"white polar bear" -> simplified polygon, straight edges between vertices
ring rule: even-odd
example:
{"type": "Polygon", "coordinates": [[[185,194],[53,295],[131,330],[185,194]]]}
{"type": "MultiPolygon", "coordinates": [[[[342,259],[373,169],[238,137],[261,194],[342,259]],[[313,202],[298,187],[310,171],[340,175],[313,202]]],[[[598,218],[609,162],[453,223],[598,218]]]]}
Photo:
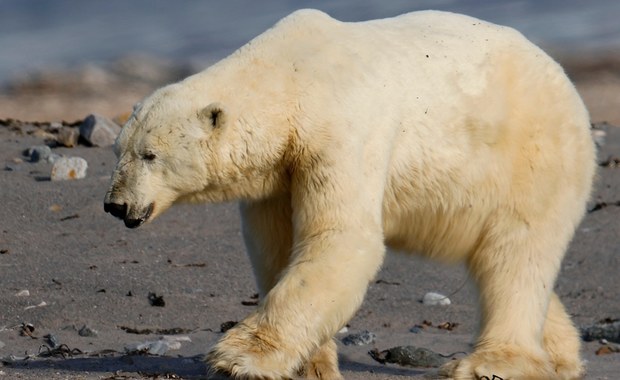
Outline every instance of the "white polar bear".
{"type": "Polygon", "coordinates": [[[444,368],[444,373],[455,379],[501,378],[506,379],[573,379],[582,376],[578,334],[553,289],[563,255],[585,209],[595,170],[595,157],[586,108],[562,70],[552,59],[514,30],[460,15],[432,11],[416,12],[389,19],[352,23],[340,22],[317,10],[295,12],[221,62],[179,83],[162,88],[145,100],[122,130],[116,144],[119,159],[104,208],[133,228],[153,219],[175,202],[215,202],[241,199],[243,233],[262,298],[258,309],[224,336],[207,357],[213,369],[239,378],[276,379],[290,377],[301,371],[311,378],[340,379],[333,335],[354,315],[384,258],[385,246],[417,252],[446,261],[465,261],[480,291],[481,329],[473,354],[444,368]]]}

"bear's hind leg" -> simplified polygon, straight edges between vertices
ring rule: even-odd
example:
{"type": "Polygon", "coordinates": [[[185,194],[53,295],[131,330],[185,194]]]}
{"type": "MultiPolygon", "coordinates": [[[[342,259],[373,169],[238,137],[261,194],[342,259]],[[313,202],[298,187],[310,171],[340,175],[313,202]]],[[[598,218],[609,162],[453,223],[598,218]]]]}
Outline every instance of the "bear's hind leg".
{"type": "Polygon", "coordinates": [[[561,379],[579,379],[583,376],[584,368],[580,356],[580,336],[565,310],[558,296],[554,292],[551,297],[543,332],[543,344],[545,349],[549,354],[556,371],[561,379]]]}
{"type": "Polygon", "coordinates": [[[494,221],[492,230],[487,233],[476,251],[471,256],[468,263],[470,273],[479,286],[481,309],[481,330],[475,351],[452,368],[452,377],[457,380],[467,380],[488,378],[540,380],[570,379],[556,372],[552,357],[543,346],[543,332],[552,290],[565,247],[561,234],[557,232],[550,240],[544,233],[550,234],[549,229],[522,223],[511,218],[507,221],[494,221]]]}
{"type": "Polygon", "coordinates": [[[317,380],[340,380],[344,379],[338,369],[338,364],[337,349],[335,341],[332,339],[323,345],[313,353],[311,358],[300,372],[300,375],[304,376],[308,379],[317,380]]]}

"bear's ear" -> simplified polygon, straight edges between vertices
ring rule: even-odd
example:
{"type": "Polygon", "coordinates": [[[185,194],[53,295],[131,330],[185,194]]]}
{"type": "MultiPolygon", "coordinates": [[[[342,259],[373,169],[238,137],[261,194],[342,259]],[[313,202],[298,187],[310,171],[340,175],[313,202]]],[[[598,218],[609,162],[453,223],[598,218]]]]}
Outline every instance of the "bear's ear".
{"type": "Polygon", "coordinates": [[[223,107],[218,103],[212,103],[205,107],[204,109],[200,110],[198,115],[199,119],[213,128],[219,128],[224,124],[225,120],[225,113],[223,107]]]}

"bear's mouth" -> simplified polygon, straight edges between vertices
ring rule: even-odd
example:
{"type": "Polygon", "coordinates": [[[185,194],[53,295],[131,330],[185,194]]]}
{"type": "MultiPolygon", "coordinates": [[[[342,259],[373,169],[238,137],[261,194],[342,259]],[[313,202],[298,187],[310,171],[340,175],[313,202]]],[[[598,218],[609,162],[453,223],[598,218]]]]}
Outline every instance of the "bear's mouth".
{"type": "Polygon", "coordinates": [[[136,218],[133,212],[130,212],[129,208],[127,203],[122,204],[110,203],[105,202],[104,205],[104,210],[109,213],[118,218],[123,220],[126,227],[131,228],[136,228],[148,221],[152,214],[154,209],[154,202],[151,203],[143,210],[142,215],[136,218]]]}
{"type": "Polygon", "coordinates": [[[126,215],[123,219],[125,226],[129,228],[136,228],[148,221],[152,214],[154,207],[154,202],[149,204],[147,208],[145,209],[143,215],[138,218],[132,218],[128,215],[126,215]]]}

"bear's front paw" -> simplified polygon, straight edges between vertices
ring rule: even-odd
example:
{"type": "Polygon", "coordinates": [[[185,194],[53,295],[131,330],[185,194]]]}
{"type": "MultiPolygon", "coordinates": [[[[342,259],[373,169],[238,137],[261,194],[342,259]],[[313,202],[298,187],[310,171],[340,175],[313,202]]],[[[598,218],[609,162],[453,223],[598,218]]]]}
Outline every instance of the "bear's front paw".
{"type": "Polygon", "coordinates": [[[274,332],[264,328],[257,328],[251,317],[228,331],[224,336],[208,354],[206,360],[210,366],[213,373],[222,373],[237,379],[259,379],[263,380],[289,378],[297,366],[298,359],[293,356],[294,350],[287,350],[274,332]]]}
{"type": "Polygon", "coordinates": [[[479,350],[464,359],[447,363],[440,372],[445,376],[455,380],[538,380],[568,380],[555,372],[553,366],[548,358],[531,354],[519,347],[508,345],[501,345],[491,350],[489,349],[479,350]]]}

